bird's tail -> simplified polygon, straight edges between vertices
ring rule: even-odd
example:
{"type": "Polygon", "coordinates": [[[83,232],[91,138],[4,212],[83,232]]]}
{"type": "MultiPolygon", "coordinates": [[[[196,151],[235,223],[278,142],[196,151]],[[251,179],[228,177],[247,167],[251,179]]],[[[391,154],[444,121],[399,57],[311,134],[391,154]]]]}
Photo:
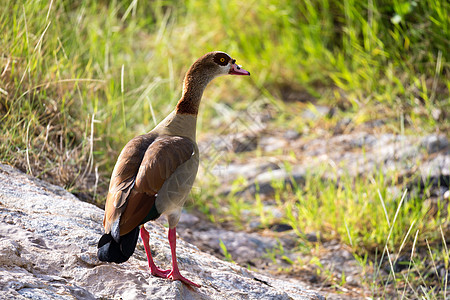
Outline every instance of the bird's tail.
{"type": "Polygon", "coordinates": [[[122,263],[128,260],[134,252],[139,234],[139,227],[137,227],[130,232],[122,236],[120,236],[118,241],[115,240],[111,234],[112,233],[105,234],[101,237],[98,243],[98,249],[97,256],[100,261],[122,263]]]}

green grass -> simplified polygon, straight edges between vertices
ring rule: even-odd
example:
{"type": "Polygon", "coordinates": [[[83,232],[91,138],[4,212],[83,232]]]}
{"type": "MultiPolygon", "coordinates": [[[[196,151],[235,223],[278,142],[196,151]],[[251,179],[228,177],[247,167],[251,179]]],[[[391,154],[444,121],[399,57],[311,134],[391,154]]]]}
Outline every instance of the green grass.
{"type": "MultiPolygon", "coordinates": [[[[333,286],[345,285],[345,274],[342,274],[341,282],[336,281],[331,274],[333,266],[325,266],[314,259],[315,254],[320,256],[317,243],[307,242],[306,233],[316,232],[320,234],[320,240],[327,241],[336,240],[348,246],[366,274],[362,283],[366,291],[371,291],[371,296],[386,298],[405,293],[404,297],[429,297],[429,299],[443,299],[448,285],[443,275],[434,276],[437,262],[444,265],[448,271],[448,252],[445,234],[449,224],[449,207],[445,200],[437,200],[437,208],[433,208],[431,202],[427,201],[428,186],[418,190],[396,192],[398,173],[384,175],[381,170],[362,178],[340,177],[339,183],[325,176],[333,173],[331,167],[326,167],[307,174],[304,186],[291,186],[281,182],[272,182],[276,193],[270,199],[274,199],[283,215],[275,219],[271,213],[262,214],[258,194],[255,199],[247,197],[236,197],[237,187],[225,196],[212,192],[217,190],[217,185],[208,186],[206,182],[201,182],[203,189],[194,192],[194,203],[192,207],[204,212],[214,222],[236,224],[236,228],[249,228],[252,221],[259,220],[261,229],[268,229],[271,224],[282,223],[291,225],[299,237],[297,250],[313,256],[305,261],[292,262],[293,268],[308,265],[317,267],[318,275],[333,286]],[[408,256],[410,265],[404,272],[391,272],[387,275],[380,270],[395,265],[397,259],[402,256],[408,256]]],[[[232,186],[246,187],[239,178],[232,186]]],[[[275,252],[268,253],[275,263],[275,252]]],[[[282,257],[284,252],[277,249],[277,255],[282,257]]]]}
{"type": "MultiPolygon", "coordinates": [[[[217,78],[206,91],[199,117],[199,134],[223,132],[229,121],[217,104],[225,104],[238,113],[252,105],[268,103],[277,114],[270,124],[271,128],[294,129],[306,135],[315,135],[315,129],[331,129],[343,118],[350,118],[353,128],[374,119],[382,119],[386,124],[376,130],[411,134],[448,133],[450,128],[450,54],[449,1],[428,0],[392,1],[327,0],[283,1],[170,1],[18,1],[5,0],[0,13],[0,161],[14,165],[35,176],[62,185],[85,200],[102,205],[108,184],[108,179],[119,151],[131,137],[148,131],[173,109],[180,95],[183,76],[190,64],[209,50],[225,50],[253,74],[250,78],[217,78]],[[306,106],[302,101],[336,107],[333,117],[305,121],[299,116],[306,106]],[[287,94],[294,94],[295,103],[284,103],[287,94]]],[[[423,272],[431,257],[448,263],[439,228],[448,222],[448,208],[439,207],[437,215],[429,215],[426,201],[419,195],[410,195],[401,202],[401,195],[392,195],[389,188],[395,184],[395,174],[388,178],[376,173],[365,178],[344,178],[339,186],[312,173],[304,186],[292,189],[278,184],[275,197],[286,221],[300,234],[308,230],[318,230],[326,238],[335,238],[351,246],[357,258],[369,254],[375,270],[374,254],[391,252],[418,250],[411,259],[415,262],[406,278],[394,279],[415,287],[428,280],[423,272]],[[424,252],[426,241],[430,243],[430,250],[424,252]]],[[[273,220],[272,214],[264,209],[264,201],[258,197],[249,203],[236,194],[243,182],[237,181],[229,198],[217,199],[215,192],[218,184],[207,177],[198,180],[203,189],[192,194],[199,209],[213,221],[228,219],[238,228],[244,228],[243,210],[254,214],[265,227],[273,220]]],[[[368,283],[378,296],[383,295],[385,279],[378,277],[368,283]]],[[[428,291],[430,298],[439,298],[441,291],[428,291]]],[[[417,296],[426,293],[419,289],[417,296]]]]}

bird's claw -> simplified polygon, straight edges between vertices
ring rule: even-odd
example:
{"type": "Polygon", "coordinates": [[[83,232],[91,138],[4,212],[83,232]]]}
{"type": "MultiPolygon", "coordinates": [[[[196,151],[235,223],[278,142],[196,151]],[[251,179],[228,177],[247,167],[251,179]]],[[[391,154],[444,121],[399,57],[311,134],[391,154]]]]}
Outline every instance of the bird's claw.
{"type": "Polygon", "coordinates": [[[170,269],[166,270],[163,270],[156,267],[157,268],[150,268],[151,270],[151,274],[154,276],[164,278],[168,278],[168,276],[171,271],[170,269]]]}
{"type": "Polygon", "coordinates": [[[174,272],[173,269],[167,276],[167,278],[176,281],[174,280],[178,280],[188,285],[193,286],[198,288],[201,286],[189,280],[181,275],[179,271],[178,272],[174,272]]]}

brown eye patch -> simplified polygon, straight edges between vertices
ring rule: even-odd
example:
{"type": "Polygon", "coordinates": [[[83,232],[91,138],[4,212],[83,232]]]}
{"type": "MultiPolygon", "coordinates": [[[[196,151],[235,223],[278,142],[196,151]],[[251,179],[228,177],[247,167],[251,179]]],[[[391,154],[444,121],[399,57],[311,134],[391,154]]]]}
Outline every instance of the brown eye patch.
{"type": "Polygon", "coordinates": [[[214,62],[222,66],[226,66],[229,62],[231,58],[226,54],[224,53],[216,53],[214,57],[214,62]]]}

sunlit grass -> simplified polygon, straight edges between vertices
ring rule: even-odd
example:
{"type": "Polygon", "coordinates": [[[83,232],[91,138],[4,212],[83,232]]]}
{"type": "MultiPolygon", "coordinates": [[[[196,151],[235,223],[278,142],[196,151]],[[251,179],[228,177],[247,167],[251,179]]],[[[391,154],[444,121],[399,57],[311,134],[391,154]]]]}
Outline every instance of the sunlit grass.
{"type": "MultiPolygon", "coordinates": [[[[239,178],[234,182],[232,192],[226,195],[217,195],[217,185],[193,191],[194,201],[190,207],[199,209],[214,222],[236,224],[236,228],[250,228],[250,222],[259,221],[259,229],[265,229],[276,223],[290,224],[299,237],[297,251],[308,253],[306,261],[290,261],[294,268],[300,268],[306,265],[315,265],[313,258],[321,252],[313,249],[318,245],[307,241],[307,233],[318,233],[321,241],[337,240],[349,247],[364,271],[362,285],[372,292],[372,296],[384,298],[394,294],[408,298],[412,295],[428,296],[432,299],[439,299],[446,294],[447,285],[446,276],[439,275],[433,276],[437,271],[435,261],[445,265],[447,271],[448,253],[444,228],[448,227],[448,207],[442,199],[438,199],[437,208],[433,208],[427,198],[427,185],[420,191],[398,190],[396,180],[399,174],[384,174],[380,170],[364,178],[351,178],[347,176],[341,176],[339,181],[329,178],[333,171],[328,167],[323,167],[321,171],[307,174],[304,186],[297,186],[275,181],[272,183],[275,193],[270,199],[274,199],[283,216],[275,218],[270,212],[262,213],[260,195],[255,195],[255,199],[238,193],[246,185],[239,178]],[[380,269],[392,268],[401,256],[409,257],[409,266],[405,271],[385,273],[380,269]]],[[[346,285],[335,281],[328,268],[317,261],[316,267],[322,279],[333,285],[346,285]]],[[[275,252],[266,254],[275,262],[275,252]]],[[[285,252],[278,249],[276,254],[282,256],[285,252]]],[[[345,282],[345,273],[341,278],[345,282]]]]}
{"type": "MultiPolygon", "coordinates": [[[[85,0],[76,3],[56,1],[27,1],[20,4],[9,0],[0,14],[2,55],[1,91],[2,137],[11,143],[2,143],[1,160],[19,163],[25,155],[16,156],[17,148],[28,155],[31,170],[35,164],[38,174],[46,174],[51,166],[36,166],[36,160],[54,160],[50,152],[40,151],[37,157],[33,151],[49,143],[63,151],[78,146],[83,149],[84,136],[88,136],[94,118],[95,159],[101,170],[109,172],[118,150],[132,136],[147,131],[171,110],[179,97],[184,73],[193,60],[210,50],[225,50],[234,56],[252,72],[251,80],[219,79],[206,91],[199,126],[201,131],[212,129],[208,121],[218,115],[211,104],[219,100],[235,107],[244,106],[262,95],[278,101],[284,89],[303,89],[323,104],[348,103],[351,109],[345,114],[356,115],[355,122],[370,119],[374,106],[381,106],[388,116],[404,120],[405,124],[417,132],[449,129],[448,60],[449,32],[448,3],[434,0],[416,2],[350,1],[337,2],[325,0],[299,2],[283,1],[189,1],[184,5],[169,1],[118,1],[108,4],[85,0]]],[[[290,124],[302,124],[301,118],[291,118],[290,124]]],[[[71,187],[74,178],[60,182],[71,187]]]]}

